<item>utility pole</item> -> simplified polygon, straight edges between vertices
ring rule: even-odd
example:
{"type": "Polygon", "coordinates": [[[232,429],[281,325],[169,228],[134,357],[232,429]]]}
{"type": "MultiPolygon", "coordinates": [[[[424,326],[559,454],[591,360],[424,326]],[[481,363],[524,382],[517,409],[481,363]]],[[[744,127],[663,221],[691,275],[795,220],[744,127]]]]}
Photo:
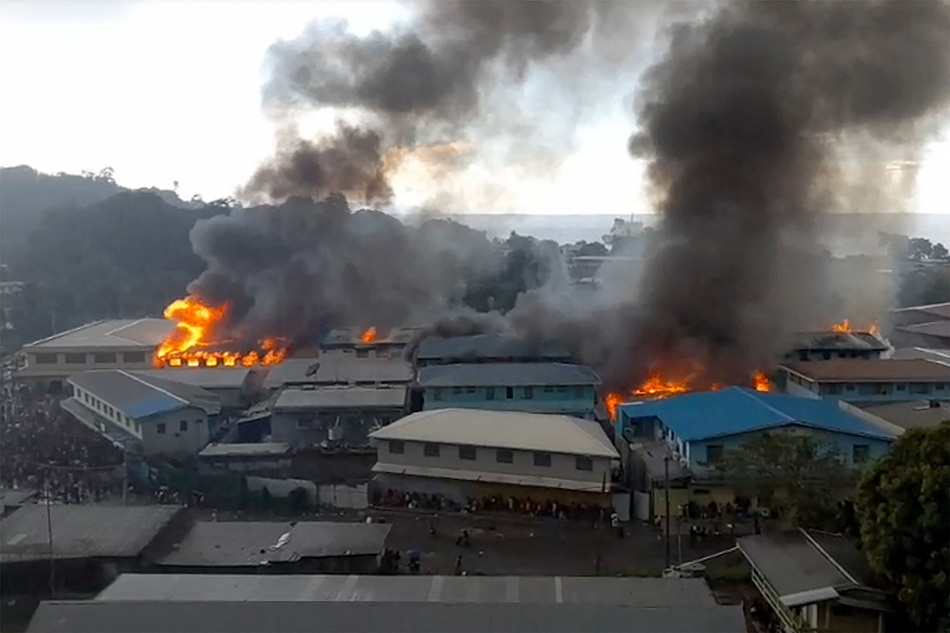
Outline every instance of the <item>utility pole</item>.
{"type": "Polygon", "coordinates": [[[665,524],[665,569],[669,569],[671,565],[670,538],[670,489],[669,466],[670,457],[668,453],[664,456],[665,501],[665,511],[666,515],[665,524]]]}
{"type": "Polygon", "coordinates": [[[123,469],[122,492],[122,505],[125,506],[127,501],[128,479],[128,447],[127,442],[122,442],[123,454],[123,469]]]}
{"type": "Polygon", "coordinates": [[[51,515],[51,492],[52,490],[50,478],[52,469],[48,467],[46,479],[46,502],[48,533],[48,539],[49,547],[48,551],[49,561],[49,584],[51,596],[55,598],[56,591],[53,542],[53,535],[51,515]]]}
{"type": "MultiPolygon", "coordinates": [[[[603,528],[603,522],[602,520],[598,522],[597,535],[597,545],[595,567],[595,575],[599,576],[601,571],[603,528]]],[[[602,500],[606,493],[606,481],[607,473],[604,472],[602,480],[602,486],[601,490],[602,500]]]]}

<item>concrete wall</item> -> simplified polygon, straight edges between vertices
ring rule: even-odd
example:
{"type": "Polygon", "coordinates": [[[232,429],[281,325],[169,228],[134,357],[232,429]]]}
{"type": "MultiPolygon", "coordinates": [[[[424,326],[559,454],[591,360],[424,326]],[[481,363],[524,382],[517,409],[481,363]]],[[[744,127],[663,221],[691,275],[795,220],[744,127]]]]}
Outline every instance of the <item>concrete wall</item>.
{"type": "Polygon", "coordinates": [[[180,455],[197,453],[209,443],[209,417],[202,409],[195,407],[188,407],[141,421],[143,450],[148,454],[159,454],[180,455]],[[180,428],[183,422],[187,425],[185,429],[180,428]]]}
{"type": "Polygon", "coordinates": [[[325,440],[340,439],[350,446],[368,445],[367,434],[376,428],[386,425],[400,418],[405,413],[402,408],[385,407],[353,410],[274,411],[271,418],[271,441],[285,443],[299,447],[319,444],[325,440]],[[339,417],[342,430],[342,437],[330,438],[331,432],[339,417]]]}
{"type": "MultiPolygon", "coordinates": [[[[807,435],[822,443],[828,444],[834,447],[842,456],[846,465],[850,467],[861,465],[854,462],[854,445],[868,446],[868,461],[881,457],[889,450],[890,442],[879,439],[797,426],[790,426],[782,429],[792,433],[807,435]]],[[[721,446],[724,451],[737,449],[757,435],[765,431],[741,434],[720,438],[689,442],[688,452],[690,467],[697,471],[703,470],[702,462],[706,462],[709,446],[721,446]]]]}
{"type": "Polygon", "coordinates": [[[491,410],[509,410],[542,413],[570,413],[589,419],[593,419],[595,404],[595,392],[593,386],[550,386],[516,387],[497,386],[493,387],[445,387],[439,388],[429,387],[424,390],[424,410],[447,408],[471,408],[491,410]]]}
{"type": "Polygon", "coordinates": [[[391,464],[441,468],[459,470],[493,472],[518,475],[540,476],[596,483],[601,483],[605,475],[609,487],[611,472],[611,460],[603,457],[594,457],[592,471],[577,470],[576,465],[576,455],[550,453],[551,466],[535,466],[532,451],[512,451],[512,463],[499,463],[496,458],[498,449],[487,447],[476,447],[476,460],[460,459],[458,445],[439,445],[439,457],[432,457],[424,455],[424,444],[420,442],[403,442],[404,452],[400,454],[391,452],[390,441],[381,440],[378,444],[378,461],[391,464]]]}
{"type": "Polygon", "coordinates": [[[105,350],[91,351],[79,349],[73,351],[37,350],[24,351],[28,366],[17,373],[20,378],[55,378],[62,379],[81,371],[105,369],[153,369],[152,360],[154,349],[147,350],[103,351],[105,350]],[[48,357],[55,357],[55,362],[38,362],[48,357]],[[137,358],[141,355],[142,359],[137,358]]]}

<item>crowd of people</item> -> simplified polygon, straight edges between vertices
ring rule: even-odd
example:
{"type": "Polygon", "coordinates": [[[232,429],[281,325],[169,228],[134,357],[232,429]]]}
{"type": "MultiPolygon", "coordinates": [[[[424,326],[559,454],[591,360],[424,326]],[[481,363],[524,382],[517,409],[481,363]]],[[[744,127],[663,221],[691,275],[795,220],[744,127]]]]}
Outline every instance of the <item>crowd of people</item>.
{"type": "Polygon", "coordinates": [[[121,450],[106,439],[77,421],[59,407],[59,398],[25,385],[4,381],[0,403],[0,453],[4,457],[0,462],[0,484],[7,489],[35,489],[43,496],[48,493],[53,500],[65,503],[76,503],[99,500],[105,495],[117,490],[121,493],[123,456],[121,450]]]}
{"type": "Polygon", "coordinates": [[[542,501],[535,500],[529,497],[525,498],[506,497],[495,495],[476,498],[471,497],[463,504],[443,495],[412,492],[404,492],[388,489],[384,494],[379,491],[374,492],[373,504],[381,506],[468,513],[491,512],[505,512],[515,514],[573,520],[606,520],[610,515],[610,510],[601,505],[590,503],[559,503],[550,499],[542,501]]]}

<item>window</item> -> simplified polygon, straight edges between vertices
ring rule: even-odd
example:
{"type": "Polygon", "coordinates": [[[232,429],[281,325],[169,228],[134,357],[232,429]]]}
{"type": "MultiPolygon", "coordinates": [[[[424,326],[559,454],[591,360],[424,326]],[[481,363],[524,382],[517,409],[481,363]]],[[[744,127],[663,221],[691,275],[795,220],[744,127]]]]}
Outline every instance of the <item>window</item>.
{"type": "Polygon", "coordinates": [[[935,383],[934,385],[934,389],[937,390],[943,390],[947,389],[947,383],[939,382],[941,383],[935,383]]]}
{"type": "Polygon", "coordinates": [[[911,393],[918,394],[928,394],[930,391],[930,385],[927,383],[919,382],[915,382],[910,384],[910,389],[911,393]]]}
{"type": "Polygon", "coordinates": [[[830,360],[831,358],[831,353],[829,352],[823,352],[822,355],[823,360],[830,360]]]}
{"type": "Polygon", "coordinates": [[[552,393],[554,392],[554,388],[552,386],[548,385],[549,386],[544,386],[543,389],[544,393],[552,393]]]}
{"type": "Polygon", "coordinates": [[[558,393],[562,394],[567,393],[568,389],[567,386],[557,386],[556,389],[557,393],[558,393]]]}
{"type": "Polygon", "coordinates": [[[145,363],[145,352],[123,352],[123,358],[124,362],[129,363],[145,363]]]}
{"type": "Polygon", "coordinates": [[[369,354],[369,350],[365,349],[357,349],[356,352],[356,357],[359,358],[368,358],[369,354]]]}
{"type": "Polygon", "coordinates": [[[593,462],[592,458],[585,456],[576,456],[576,469],[584,471],[593,471],[593,462]]]}
{"type": "Polygon", "coordinates": [[[388,443],[389,454],[404,454],[404,442],[399,440],[390,440],[388,443]]]}
{"type": "Polygon", "coordinates": [[[157,434],[165,434],[166,430],[166,424],[164,423],[158,423],[156,427],[156,430],[157,434]]]}
{"type": "Polygon", "coordinates": [[[841,393],[841,385],[837,383],[833,383],[826,385],[826,393],[830,395],[837,395],[841,393]]]}
{"type": "Polygon", "coordinates": [[[57,364],[57,354],[36,354],[35,357],[37,364],[57,364]]]}
{"type": "Polygon", "coordinates": [[[453,388],[453,395],[461,395],[463,392],[463,388],[458,386],[454,387],[453,388]]]}
{"type": "Polygon", "coordinates": [[[581,399],[585,397],[585,388],[586,387],[578,385],[580,386],[575,386],[575,390],[574,388],[576,398],[581,399]]]}
{"type": "Polygon", "coordinates": [[[464,460],[468,460],[472,461],[476,460],[476,447],[472,446],[458,446],[459,455],[459,459],[464,460]]]}
{"type": "Polygon", "coordinates": [[[509,464],[513,463],[513,454],[511,450],[505,449],[498,449],[496,452],[496,462],[509,464]]]}
{"type": "Polygon", "coordinates": [[[376,350],[375,354],[377,358],[387,358],[389,357],[389,353],[387,349],[380,349],[376,350]]]}
{"type": "Polygon", "coordinates": [[[723,445],[706,445],[706,463],[711,465],[718,464],[722,460],[723,454],[723,445]]]}
{"type": "Polygon", "coordinates": [[[188,427],[187,420],[181,420],[180,422],[179,429],[180,427],[180,432],[186,432],[188,427]]]}
{"type": "Polygon", "coordinates": [[[428,443],[424,445],[424,455],[428,457],[440,457],[440,445],[438,444],[428,443]]]}
{"type": "Polygon", "coordinates": [[[443,397],[443,393],[442,388],[435,388],[432,390],[433,400],[437,401],[441,401],[443,397]]]}
{"type": "Polygon", "coordinates": [[[799,353],[799,360],[802,361],[808,361],[808,351],[806,350],[800,350],[799,353]]]}
{"type": "Polygon", "coordinates": [[[468,394],[475,394],[476,390],[474,387],[466,387],[465,392],[468,394]]]}
{"type": "Polygon", "coordinates": [[[95,353],[94,356],[94,363],[116,363],[116,353],[95,353]]]}
{"type": "Polygon", "coordinates": [[[551,467],[551,455],[548,453],[538,452],[534,452],[533,457],[534,465],[542,467],[551,467]]]}
{"type": "Polygon", "coordinates": [[[494,387],[487,387],[486,390],[486,399],[489,400],[494,400],[495,398],[495,391],[494,387]]]}
{"type": "Polygon", "coordinates": [[[86,360],[86,354],[82,353],[66,353],[65,356],[65,363],[70,364],[85,364],[86,360]]]}
{"type": "Polygon", "coordinates": [[[533,399],[534,392],[532,386],[525,386],[523,390],[523,395],[524,399],[533,399]]]}
{"type": "Polygon", "coordinates": [[[506,390],[506,399],[513,399],[514,395],[514,391],[513,387],[507,387],[506,390]]]}
{"type": "Polygon", "coordinates": [[[906,389],[906,384],[904,383],[897,383],[896,386],[896,391],[905,391],[906,389]]]}
{"type": "Polygon", "coordinates": [[[855,384],[851,383],[845,383],[844,387],[846,391],[854,391],[855,389],[855,384]]]}
{"type": "Polygon", "coordinates": [[[140,423],[136,422],[135,424],[135,428],[136,432],[141,432],[141,428],[140,423]]]}
{"type": "Polygon", "coordinates": [[[309,419],[298,419],[296,422],[296,428],[299,430],[308,430],[314,428],[313,420],[309,419]]]}
{"type": "Polygon", "coordinates": [[[869,456],[869,445],[864,445],[854,444],[853,447],[853,453],[852,455],[854,464],[860,464],[864,463],[868,460],[869,456]]]}

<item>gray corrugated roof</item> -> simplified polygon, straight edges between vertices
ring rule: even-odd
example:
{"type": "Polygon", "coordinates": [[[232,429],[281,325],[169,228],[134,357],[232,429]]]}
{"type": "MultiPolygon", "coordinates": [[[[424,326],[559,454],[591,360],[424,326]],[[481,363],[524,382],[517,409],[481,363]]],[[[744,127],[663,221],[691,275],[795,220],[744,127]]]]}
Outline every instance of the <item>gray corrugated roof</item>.
{"type": "Polygon", "coordinates": [[[292,382],[322,384],[346,384],[407,383],[411,381],[413,373],[411,364],[402,359],[382,358],[355,358],[347,356],[324,355],[318,358],[298,359],[289,359],[271,369],[264,383],[266,388],[275,389],[292,382]]]}
{"type": "Polygon", "coordinates": [[[653,608],[572,604],[503,604],[395,603],[233,602],[135,602],[62,601],[41,603],[27,630],[32,633],[128,633],[170,631],[182,633],[221,631],[232,633],[294,632],[339,633],[382,633],[477,632],[500,633],[529,631],[566,633],[573,632],[625,631],[629,633],[694,633],[698,631],[740,633],[746,630],[741,606],[653,608]]]}
{"type": "Polygon", "coordinates": [[[37,491],[32,489],[0,489],[0,502],[4,507],[13,506],[19,506],[36,496],[37,491]]]}
{"type": "Polygon", "coordinates": [[[814,590],[847,586],[854,586],[819,550],[815,548],[801,532],[793,531],[776,534],[765,534],[745,537],[738,539],[737,544],[750,563],[757,568],[779,595],[780,598],[814,590]]]}
{"type": "Polygon", "coordinates": [[[862,551],[856,548],[845,536],[810,530],[808,534],[824,551],[834,562],[840,566],[859,583],[869,586],[873,584],[873,573],[862,551]]]}
{"type": "Polygon", "coordinates": [[[253,600],[337,602],[404,602],[557,604],[559,594],[561,602],[576,604],[619,605],[642,607],[711,607],[717,604],[705,580],[696,578],[527,577],[507,576],[408,576],[278,575],[170,574],[123,574],[95,599],[102,601],[172,601],[185,600],[221,602],[253,600]]]}
{"type": "Polygon", "coordinates": [[[88,391],[131,418],[138,419],[161,413],[172,411],[189,406],[200,408],[209,414],[220,413],[220,401],[217,396],[201,388],[155,377],[137,375],[125,370],[99,370],[82,372],[71,375],[68,381],[88,391]]]}
{"type": "Polygon", "coordinates": [[[825,331],[817,332],[801,332],[797,336],[792,349],[823,350],[859,350],[882,351],[889,349],[887,344],[877,337],[867,332],[859,332],[841,333],[825,331]]]}
{"type": "MultiPolygon", "coordinates": [[[[49,509],[53,531],[54,558],[117,557],[136,557],[183,508],[175,506],[52,505],[49,509]]],[[[49,554],[47,518],[47,505],[26,505],[0,521],[1,544],[0,559],[3,563],[46,559],[49,554]]]]}
{"type": "Polygon", "coordinates": [[[587,366],[558,363],[489,363],[485,364],[463,364],[430,366],[419,369],[418,381],[423,387],[492,386],[596,385],[601,382],[596,373],[587,366]]]}
{"type": "Polygon", "coordinates": [[[406,387],[388,386],[384,387],[328,387],[309,389],[286,388],[278,396],[272,407],[273,411],[296,409],[327,409],[376,407],[399,408],[404,405],[406,397],[406,387]]]}
{"type": "Polygon", "coordinates": [[[216,443],[210,444],[199,453],[200,457],[245,456],[269,456],[273,455],[277,456],[287,454],[290,450],[289,444],[283,443],[266,442],[268,443],[216,443]]]}
{"type": "Polygon", "coordinates": [[[297,522],[293,524],[282,522],[197,522],[176,549],[160,561],[161,565],[224,567],[255,566],[265,563],[293,562],[303,558],[376,554],[382,550],[391,526],[384,524],[317,522],[297,522]],[[284,534],[290,535],[281,546],[277,546],[284,534]]]}
{"type": "Polygon", "coordinates": [[[60,349],[87,349],[91,351],[122,350],[141,348],[142,351],[148,351],[155,348],[170,335],[175,326],[172,322],[162,318],[146,318],[142,319],[122,319],[93,322],[26,345],[23,349],[34,349],[38,351],[50,351],[60,349]]]}
{"type": "Polygon", "coordinates": [[[420,345],[416,357],[421,360],[449,360],[459,362],[478,360],[512,358],[526,360],[542,358],[569,360],[571,355],[567,348],[554,342],[540,342],[536,343],[515,337],[493,334],[476,335],[447,338],[432,337],[426,338],[420,345]]]}
{"type": "Polygon", "coordinates": [[[162,369],[142,370],[129,371],[130,374],[146,378],[157,378],[177,383],[205,389],[218,389],[225,388],[238,389],[242,388],[249,373],[255,370],[243,367],[237,368],[220,367],[216,368],[181,368],[167,367],[162,369]]]}

